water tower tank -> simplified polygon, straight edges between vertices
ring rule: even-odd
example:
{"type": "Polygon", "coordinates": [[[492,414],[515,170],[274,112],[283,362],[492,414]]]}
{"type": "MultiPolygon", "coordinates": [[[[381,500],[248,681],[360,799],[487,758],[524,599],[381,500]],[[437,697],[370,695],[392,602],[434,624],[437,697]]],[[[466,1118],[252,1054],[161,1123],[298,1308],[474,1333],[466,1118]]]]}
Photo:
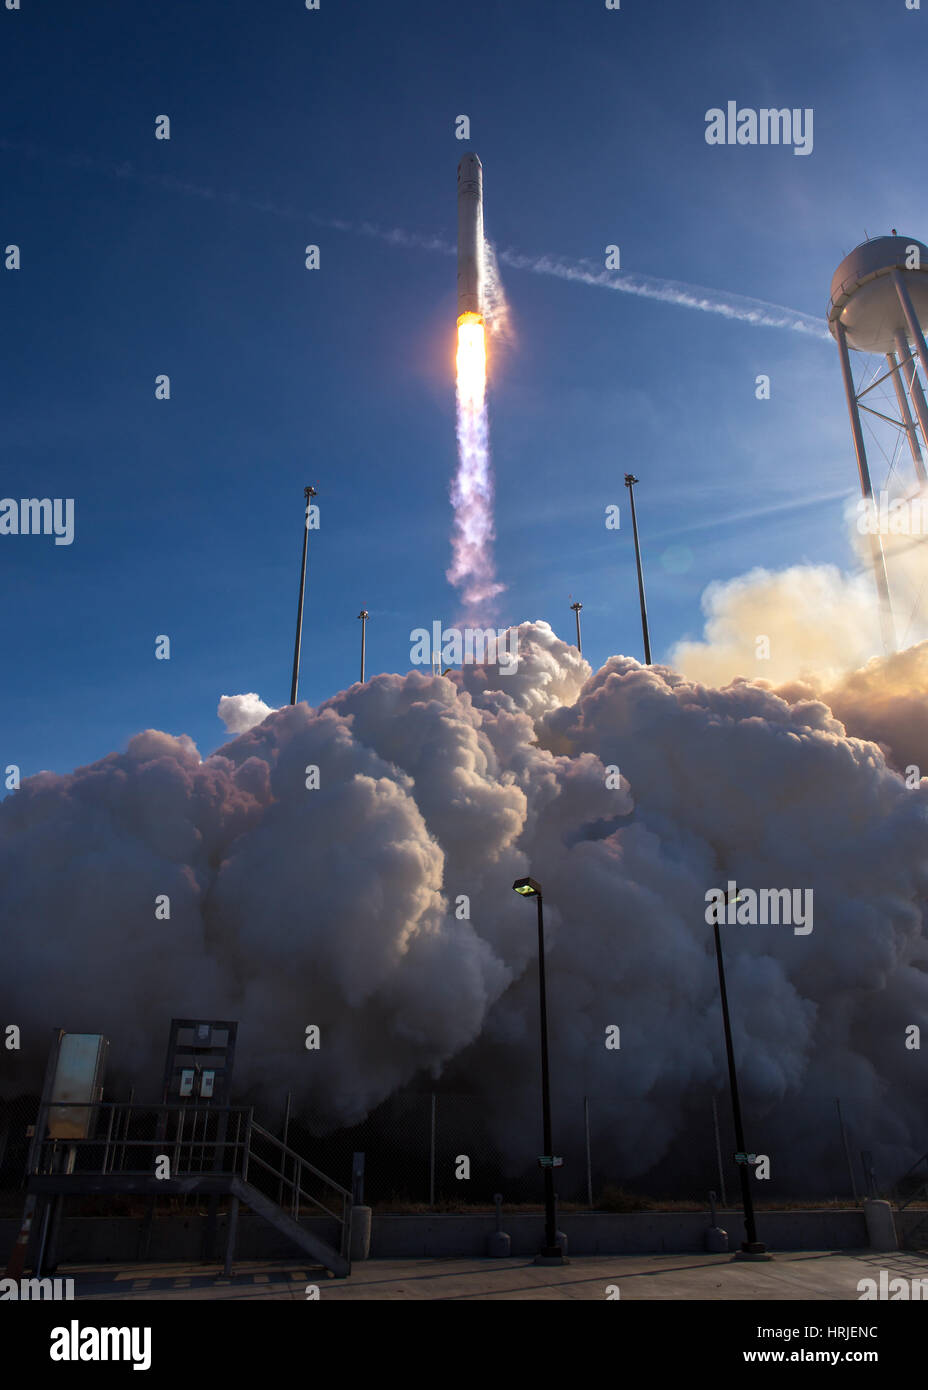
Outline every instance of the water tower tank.
{"type": "Polygon", "coordinates": [[[921,325],[928,325],[928,247],[912,238],[894,235],[875,238],[859,245],[841,262],[833,277],[828,315],[830,331],[837,337],[836,325],[839,321],[845,329],[848,347],[863,352],[885,354],[892,351],[898,342],[897,335],[906,332],[906,321],[892,272],[897,270],[902,277],[921,325]],[[920,269],[911,268],[914,259],[913,248],[917,248],[920,269]]]}
{"type": "MultiPolygon", "coordinates": [[[[873,508],[874,500],[861,415],[862,410],[898,427],[906,434],[920,488],[928,487],[923,451],[928,445],[928,400],[918,367],[928,384],[928,348],[923,329],[928,320],[928,247],[914,239],[898,236],[893,228],[894,233],[861,243],[841,262],[833,278],[828,313],[829,328],[838,345],[863,498],[873,508]],[[854,380],[850,351],[883,356],[888,370],[858,390],[854,380]],[[901,418],[897,421],[873,405],[869,392],[886,380],[891,380],[901,418]]],[[[869,530],[885,650],[895,649],[894,621],[881,535],[876,524],[869,530]]]]}

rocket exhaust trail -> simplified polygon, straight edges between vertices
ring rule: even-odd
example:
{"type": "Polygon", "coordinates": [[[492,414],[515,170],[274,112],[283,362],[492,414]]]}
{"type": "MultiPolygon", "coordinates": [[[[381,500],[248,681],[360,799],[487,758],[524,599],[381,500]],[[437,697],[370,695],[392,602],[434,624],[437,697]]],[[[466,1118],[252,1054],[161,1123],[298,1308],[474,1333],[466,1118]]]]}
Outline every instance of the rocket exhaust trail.
{"type": "Polygon", "coordinates": [[[458,165],[458,230],[457,415],[458,468],[451,492],[454,515],[451,564],[446,573],[447,580],[462,590],[462,598],[468,610],[491,599],[505,587],[496,582],[492,550],[493,535],[493,483],[489,455],[489,438],[486,396],[486,349],[484,315],[484,244],[482,194],[482,167],[477,156],[469,153],[458,165]]]}

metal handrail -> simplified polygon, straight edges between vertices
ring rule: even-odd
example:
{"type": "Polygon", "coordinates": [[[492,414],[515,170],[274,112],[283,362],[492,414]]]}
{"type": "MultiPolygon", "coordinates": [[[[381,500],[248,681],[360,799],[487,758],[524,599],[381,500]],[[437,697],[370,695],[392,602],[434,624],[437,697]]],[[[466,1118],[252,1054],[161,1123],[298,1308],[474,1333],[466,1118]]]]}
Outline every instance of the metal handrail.
{"type": "Polygon", "coordinates": [[[906,1172],[902,1174],[898,1181],[902,1181],[908,1176],[922,1163],[928,1161],[928,1151],[915,1161],[906,1172]]]}
{"type": "Polygon", "coordinates": [[[893,1191],[896,1196],[898,1210],[903,1210],[912,1202],[925,1195],[925,1191],[928,1186],[928,1171],[924,1176],[924,1180],[921,1187],[916,1189],[903,1201],[899,1201],[899,1193],[901,1185],[922,1163],[928,1162],[928,1152],[926,1152],[903,1174],[895,1182],[893,1191]]]}
{"type": "Polygon", "coordinates": [[[221,1151],[225,1161],[226,1150],[232,1150],[230,1166],[217,1171],[238,1172],[238,1151],[245,1148],[241,1137],[241,1117],[251,1115],[248,1107],[217,1107],[205,1105],[164,1104],[140,1105],[136,1102],[81,1102],[56,1102],[48,1110],[108,1111],[106,1132],[82,1137],[56,1137],[38,1134],[28,1171],[36,1174],[47,1170],[52,1156],[69,1149],[77,1151],[98,1148],[104,1150],[99,1172],[103,1174],[118,1172],[136,1174],[147,1171],[125,1167],[125,1149],[170,1148],[174,1154],[174,1171],[190,1171],[181,1168],[179,1158],[184,1154],[191,1165],[197,1155],[201,1164],[221,1151]],[[196,1138],[196,1126],[201,1116],[237,1117],[236,1137],[196,1138]],[[169,1137],[164,1131],[152,1138],[129,1136],[130,1113],[137,1120],[147,1116],[159,1129],[171,1113],[178,1116],[177,1132],[169,1137]],[[186,1120],[193,1120],[191,1137],[185,1137],[186,1120]],[[120,1134],[119,1111],[125,1111],[125,1123],[120,1134]],[[120,1162],[116,1168],[118,1150],[120,1162]]]}
{"type": "Polygon", "coordinates": [[[347,1196],[351,1195],[350,1191],[344,1188],[324,1173],[317,1169],[307,1160],[257,1123],[252,1123],[252,1131],[259,1133],[261,1137],[270,1141],[286,1155],[296,1159],[301,1165],[309,1170],[316,1176],[323,1180],[326,1184],[347,1196]]]}
{"type": "MultiPolygon", "coordinates": [[[[302,1187],[299,1177],[295,1179],[289,1179],[283,1176],[284,1185],[292,1188],[294,1195],[294,1207],[298,1210],[297,1196],[313,1205],[318,1207],[329,1216],[339,1222],[343,1219],[307,1190],[302,1187]]],[[[282,1176],[277,1169],[263,1160],[257,1154],[251,1153],[251,1160],[276,1177],[282,1176]]]]}
{"type": "MultiPolygon", "coordinates": [[[[204,1139],[172,1139],[169,1144],[164,1138],[119,1140],[118,1149],[155,1149],[162,1151],[169,1147],[174,1152],[173,1171],[187,1175],[193,1172],[209,1172],[205,1167],[195,1169],[179,1164],[178,1155],[186,1151],[192,1163],[194,1151],[199,1150],[199,1160],[201,1164],[215,1155],[217,1149],[239,1151],[244,1151],[243,1140],[227,1139],[223,1141],[204,1139]]],[[[31,1174],[40,1175],[48,1170],[48,1164],[42,1162],[42,1154],[51,1155],[71,1149],[105,1149],[106,1138],[89,1139],[47,1138],[42,1143],[36,1163],[30,1170],[31,1174]]],[[[99,1172],[103,1175],[123,1173],[132,1176],[144,1175],[149,1169],[125,1166],[124,1158],[117,1168],[112,1160],[118,1145],[112,1144],[113,1154],[100,1165],[99,1172]]],[[[239,1170],[234,1158],[231,1166],[213,1170],[220,1176],[236,1175],[239,1170]]]]}
{"type": "MultiPolygon", "coordinates": [[[[294,1219],[299,1220],[302,1203],[309,1203],[341,1226],[341,1252],[346,1259],[350,1240],[351,1191],[329,1177],[284,1142],[255,1122],[253,1107],[182,1104],[141,1105],[135,1100],[128,1102],[93,1102],[93,1112],[108,1111],[105,1133],[80,1138],[40,1136],[31,1157],[29,1172],[36,1174],[55,1172],[59,1153],[102,1149],[102,1159],[98,1171],[103,1175],[141,1176],[150,1174],[150,1168],[126,1168],[126,1150],[171,1152],[171,1174],[208,1173],[208,1159],[213,1159],[212,1173],[239,1176],[247,1183],[252,1163],[278,1179],[279,1186],[290,1189],[289,1205],[294,1219]],[[341,1216],[304,1187],[304,1175],[311,1175],[341,1198],[341,1216]],[[136,1122],[147,1117],[158,1131],[153,1138],[132,1137],[129,1133],[130,1113],[136,1122]],[[201,1139],[196,1137],[200,1115],[216,1117],[217,1131],[213,1138],[207,1138],[205,1123],[201,1139]],[[267,1143],[276,1153],[276,1166],[255,1151],[255,1140],[267,1143]],[[219,1122],[235,1115],[236,1121],[234,1138],[219,1122]],[[173,1134],[168,1135],[167,1119],[172,1114],[178,1118],[173,1134]],[[120,1111],[126,1114],[121,1126],[120,1111]]],[[[88,1102],[55,1102],[54,1109],[88,1110],[88,1102]]]]}
{"type": "Polygon", "coordinates": [[[253,1108],[249,1108],[246,1121],[245,1134],[243,1144],[242,1177],[243,1181],[248,1181],[248,1175],[251,1139],[253,1124],[253,1108]]]}

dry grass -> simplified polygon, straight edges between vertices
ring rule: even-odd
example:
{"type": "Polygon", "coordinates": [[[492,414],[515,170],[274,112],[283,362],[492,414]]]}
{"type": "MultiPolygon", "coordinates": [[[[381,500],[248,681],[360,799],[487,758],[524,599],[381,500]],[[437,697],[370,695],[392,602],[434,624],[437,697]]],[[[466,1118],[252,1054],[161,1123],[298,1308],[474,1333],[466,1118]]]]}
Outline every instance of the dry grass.
{"type": "MultiPolygon", "coordinates": [[[[709,1212],[705,1200],[653,1197],[615,1186],[606,1186],[595,1198],[594,1211],[613,1214],[659,1212],[709,1212]]],[[[130,1195],[72,1197],[67,1200],[67,1217],[86,1217],[143,1219],[148,1213],[148,1198],[130,1195]]],[[[372,1204],[376,1215],[491,1215],[496,1211],[493,1203],[441,1201],[431,1207],[425,1202],[411,1202],[395,1197],[372,1204]]],[[[844,1210],[858,1209],[850,1198],[812,1199],[795,1197],[772,1201],[754,1200],[757,1211],[844,1210]]],[[[203,1198],[196,1204],[191,1197],[187,1205],[182,1197],[162,1197],[157,1199],[155,1219],[188,1219],[207,1214],[208,1204],[203,1198]]],[[[25,1192],[0,1193],[0,1218],[18,1218],[22,1215],[25,1192]]],[[[544,1211],[542,1202],[503,1203],[502,1211],[518,1215],[535,1215],[544,1211]]],[[[589,1210],[587,1203],[560,1201],[560,1213],[581,1213],[589,1210]]],[[[928,1210],[928,1202],[917,1200],[909,1204],[908,1210],[928,1210]]],[[[739,1201],[729,1201],[720,1211],[740,1211],[739,1201]]],[[[303,1215],[309,1215],[309,1208],[305,1206],[303,1215]]],[[[224,1198],[221,1207],[227,1206],[224,1198]]]]}
{"type": "MultiPolygon", "coordinates": [[[[654,1212],[708,1212],[708,1202],[691,1199],[658,1198],[628,1191],[620,1187],[608,1186],[595,1197],[594,1211],[612,1214],[654,1212]]],[[[432,1208],[428,1203],[411,1203],[397,1198],[372,1204],[375,1215],[485,1215],[494,1213],[496,1207],[491,1203],[436,1202],[432,1208]]],[[[774,1201],[754,1201],[756,1211],[855,1210],[859,1208],[852,1199],[835,1197],[831,1199],[786,1198],[774,1201]]],[[[544,1211],[543,1203],[504,1203],[501,1208],[506,1213],[528,1215],[538,1214],[544,1211]]],[[[586,1203],[560,1201],[558,1207],[560,1214],[590,1211],[586,1203]]],[[[740,1211],[740,1203],[729,1202],[723,1207],[719,1202],[718,1211],[740,1211]]],[[[912,1202],[911,1208],[926,1207],[928,1203],[912,1202]]]]}

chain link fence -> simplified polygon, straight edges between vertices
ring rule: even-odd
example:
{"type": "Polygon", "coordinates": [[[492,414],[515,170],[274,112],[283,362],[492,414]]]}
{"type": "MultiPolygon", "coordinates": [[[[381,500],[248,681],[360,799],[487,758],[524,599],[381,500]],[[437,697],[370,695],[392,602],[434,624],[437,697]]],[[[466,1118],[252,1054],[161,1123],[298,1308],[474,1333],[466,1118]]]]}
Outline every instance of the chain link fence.
{"type": "MultiPolygon", "coordinates": [[[[529,1133],[524,1155],[505,1155],[494,1142],[483,1097],[459,1093],[404,1091],[387,1100],[358,1125],[326,1134],[303,1115],[290,1117],[286,1093],[255,1106],[255,1120],[343,1187],[351,1187],[353,1154],[365,1154],[364,1201],[382,1209],[439,1209],[491,1205],[497,1192],[507,1204],[538,1204],[542,1199],[540,1103],[536,1134],[529,1133]]],[[[642,1180],[622,1171],[614,1155],[622,1150],[615,1137],[625,1118],[610,1096],[578,1096],[567,1106],[561,1101],[554,1114],[555,1153],[564,1160],[554,1175],[560,1202],[626,1211],[666,1201],[704,1206],[711,1188],[724,1203],[739,1204],[740,1190],[730,1103],[726,1092],[689,1109],[671,1151],[642,1180]]],[[[875,1167],[873,1151],[880,1136],[871,1133],[865,1105],[834,1099],[791,1101],[787,1108],[758,1117],[745,1108],[746,1152],[769,1158],[769,1176],[755,1168],[751,1179],[756,1201],[857,1200],[870,1195],[890,1195],[910,1162],[902,1155],[895,1166],[885,1159],[875,1167]]],[[[7,1216],[21,1204],[31,1127],[37,1122],[38,1095],[22,1094],[0,1099],[0,1205],[7,1216]]],[[[108,1092],[105,1100],[127,1099],[108,1092]]]]}

